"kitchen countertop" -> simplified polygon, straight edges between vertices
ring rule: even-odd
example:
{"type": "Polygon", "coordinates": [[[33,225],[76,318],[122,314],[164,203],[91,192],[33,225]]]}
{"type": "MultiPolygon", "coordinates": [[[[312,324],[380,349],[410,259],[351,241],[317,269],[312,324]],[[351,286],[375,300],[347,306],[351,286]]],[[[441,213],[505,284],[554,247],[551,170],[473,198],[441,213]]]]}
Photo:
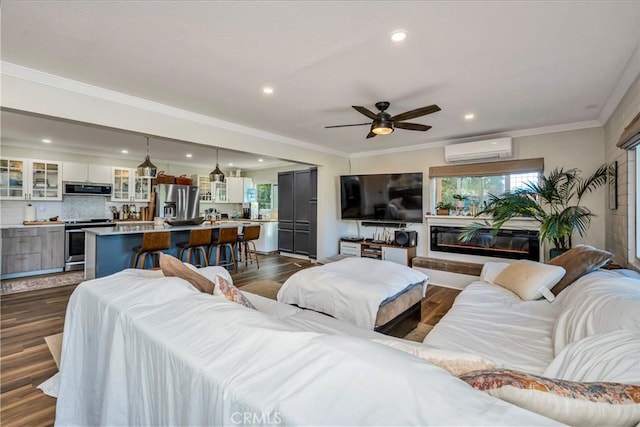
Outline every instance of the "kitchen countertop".
{"type": "Polygon", "coordinates": [[[223,219],[219,220],[216,220],[216,222],[236,222],[249,221],[258,223],[273,222],[278,222],[278,219],[228,219],[223,219]]]}
{"type": "Polygon", "coordinates": [[[108,236],[115,235],[132,234],[150,232],[171,231],[169,232],[187,231],[195,229],[214,229],[219,228],[249,225],[255,224],[255,221],[224,221],[224,224],[220,224],[212,225],[205,222],[203,225],[181,226],[154,226],[153,223],[123,224],[121,223],[113,227],[89,228],[82,228],[87,233],[99,236],[108,236]]]}
{"type": "Polygon", "coordinates": [[[13,224],[1,224],[0,229],[19,228],[27,228],[48,227],[64,227],[65,224],[63,222],[62,224],[53,222],[55,223],[48,224],[36,225],[13,224]]]}

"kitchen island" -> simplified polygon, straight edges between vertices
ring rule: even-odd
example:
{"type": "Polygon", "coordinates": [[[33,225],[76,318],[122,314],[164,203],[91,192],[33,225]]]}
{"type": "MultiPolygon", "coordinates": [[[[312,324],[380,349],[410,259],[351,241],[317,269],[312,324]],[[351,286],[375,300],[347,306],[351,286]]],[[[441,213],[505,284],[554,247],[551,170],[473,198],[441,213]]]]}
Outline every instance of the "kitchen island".
{"type": "Polygon", "coordinates": [[[214,225],[206,224],[190,226],[155,226],[151,223],[119,224],[113,227],[95,228],[85,228],[85,279],[92,279],[109,275],[127,268],[131,268],[134,256],[133,248],[142,245],[143,233],[169,231],[171,235],[170,248],[163,252],[177,257],[179,252],[178,243],[188,242],[190,231],[194,229],[214,229],[230,227],[241,227],[256,224],[250,221],[239,221],[237,222],[226,222],[214,225]]]}

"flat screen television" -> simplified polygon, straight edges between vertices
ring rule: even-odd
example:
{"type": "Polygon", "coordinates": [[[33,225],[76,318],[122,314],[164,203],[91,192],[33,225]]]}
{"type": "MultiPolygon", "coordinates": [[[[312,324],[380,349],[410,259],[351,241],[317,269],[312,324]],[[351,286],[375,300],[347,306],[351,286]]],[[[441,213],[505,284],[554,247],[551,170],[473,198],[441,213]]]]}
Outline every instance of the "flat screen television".
{"type": "Polygon", "coordinates": [[[346,220],[358,220],[421,223],[423,216],[423,173],[401,173],[394,174],[344,175],[340,177],[341,195],[341,219],[346,220]]]}

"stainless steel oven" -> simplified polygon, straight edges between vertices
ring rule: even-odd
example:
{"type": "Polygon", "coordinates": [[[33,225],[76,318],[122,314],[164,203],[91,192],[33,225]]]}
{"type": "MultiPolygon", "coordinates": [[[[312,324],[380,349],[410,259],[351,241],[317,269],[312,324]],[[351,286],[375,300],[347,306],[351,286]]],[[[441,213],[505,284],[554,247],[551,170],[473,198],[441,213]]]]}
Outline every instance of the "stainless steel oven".
{"type": "Polygon", "coordinates": [[[85,257],[85,235],[84,228],[103,227],[109,227],[114,225],[113,221],[106,219],[90,219],[86,220],[65,221],[65,271],[80,270],[84,269],[85,257]]]}

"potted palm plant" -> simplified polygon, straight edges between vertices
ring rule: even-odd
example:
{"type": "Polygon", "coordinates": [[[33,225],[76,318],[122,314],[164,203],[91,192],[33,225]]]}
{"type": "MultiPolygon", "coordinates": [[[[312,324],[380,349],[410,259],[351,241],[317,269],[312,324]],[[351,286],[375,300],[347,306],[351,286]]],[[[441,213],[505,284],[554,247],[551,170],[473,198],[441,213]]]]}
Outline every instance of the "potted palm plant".
{"type": "Polygon", "coordinates": [[[597,168],[595,172],[587,177],[581,178],[579,169],[570,169],[556,168],[550,172],[548,176],[541,177],[540,181],[526,183],[523,188],[506,192],[498,196],[491,194],[488,201],[477,214],[492,216],[492,222],[475,222],[465,227],[464,231],[459,236],[462,241],[468,241],[482,230],[490,229],[495,233],[509,220],[515,217],[531,217],[540,223],[540,238],[548,241],[555,247],[550,250],[550,258],[572,248],[572,236],[576,231],[580,236],[584,236],[590,225],[591,218],[595,215],[586,207],[581,205],[581,200],[584,195],[607,183],[608,168],[606,164],[597,168]]]}

